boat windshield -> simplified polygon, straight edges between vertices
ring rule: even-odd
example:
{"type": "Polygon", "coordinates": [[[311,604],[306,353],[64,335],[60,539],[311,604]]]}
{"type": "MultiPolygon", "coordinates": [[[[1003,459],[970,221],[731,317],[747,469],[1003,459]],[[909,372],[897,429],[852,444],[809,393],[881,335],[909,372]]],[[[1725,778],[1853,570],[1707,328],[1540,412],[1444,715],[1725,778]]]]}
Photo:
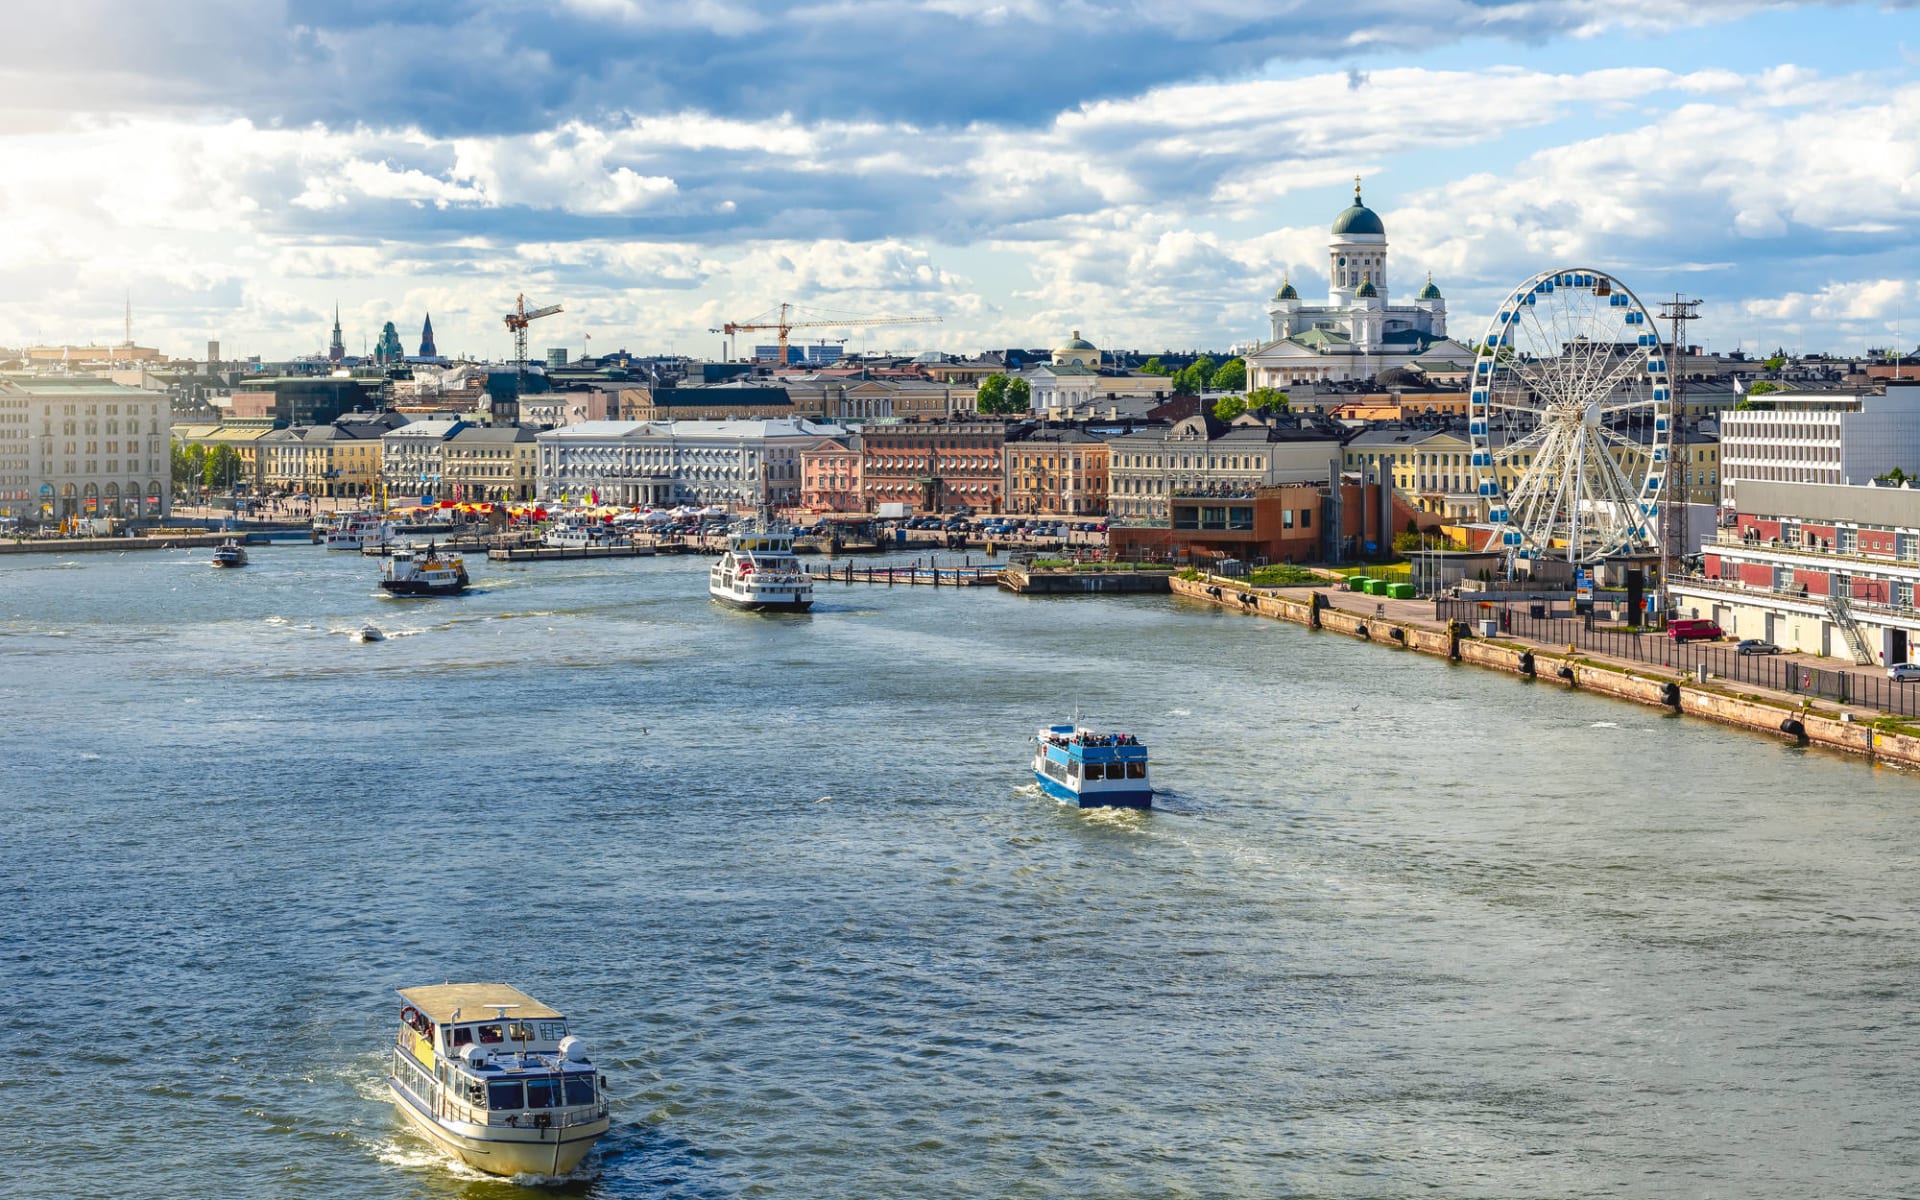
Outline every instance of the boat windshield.
{"type": "Polygon", "coordinates": [[[493,1110],[546,1109],[592,1104],[595,1100],[593,1079],[589,1072],[564,1076],[535,1076],[524,1079],[488,1081],[487,1086],[487,1107],[493,1110]]]}

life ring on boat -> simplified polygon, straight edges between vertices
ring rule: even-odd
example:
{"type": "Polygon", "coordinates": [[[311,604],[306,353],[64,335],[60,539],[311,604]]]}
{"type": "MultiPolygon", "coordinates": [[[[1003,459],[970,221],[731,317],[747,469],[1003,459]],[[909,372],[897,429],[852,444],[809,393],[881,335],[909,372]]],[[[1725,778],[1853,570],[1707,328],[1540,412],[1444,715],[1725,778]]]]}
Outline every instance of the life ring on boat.
{"type": "Polygon", "coordinates": [[[400,1016],[403,1023],[418,1032],[420,1028],[420,1015],[417,1009],[412,1006],[408,1006],[402,1009],[400,1016]]]}

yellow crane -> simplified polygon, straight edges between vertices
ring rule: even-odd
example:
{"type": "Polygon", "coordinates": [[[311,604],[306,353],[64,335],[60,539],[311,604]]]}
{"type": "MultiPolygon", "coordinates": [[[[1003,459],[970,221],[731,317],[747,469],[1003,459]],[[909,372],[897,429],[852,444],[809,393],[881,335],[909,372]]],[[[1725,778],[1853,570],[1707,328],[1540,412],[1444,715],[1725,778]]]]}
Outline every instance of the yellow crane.
{"type": "Polygon", "coordinates": [[[850,317],[834,319],[816,319],[796,320],[792,317],[798,306],[783,302],[779,307],[779,317],[775,320],[761,320],[742,322],[729,322],[710,332],[720,332],[730,337],[739,332],[762,331],[778,331],[778,363],[783,367],[787,365],[789,336],[792,330],[812,328],[841,328],[936,323],[941,321],[940,316],[868,317],[850,317]]]}

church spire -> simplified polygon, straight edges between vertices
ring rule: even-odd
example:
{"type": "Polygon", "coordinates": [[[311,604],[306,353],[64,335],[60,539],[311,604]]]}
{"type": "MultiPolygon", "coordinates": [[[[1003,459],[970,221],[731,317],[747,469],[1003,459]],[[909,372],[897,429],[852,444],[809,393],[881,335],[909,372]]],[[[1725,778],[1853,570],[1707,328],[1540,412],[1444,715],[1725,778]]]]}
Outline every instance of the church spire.
{"type": "Polygon", "coordinates": [[[420,357],[438,357],[435,345],[430,313],[429,311],[423,324],[419,353],[420,357]]]}
{"type": "Polygon", "coordinates": [[[335,317],[328,354],[329,360],[337,363],[343,360],[345,356],[345,348],[340,321],[338,304],[336,303],[335,317]]]}

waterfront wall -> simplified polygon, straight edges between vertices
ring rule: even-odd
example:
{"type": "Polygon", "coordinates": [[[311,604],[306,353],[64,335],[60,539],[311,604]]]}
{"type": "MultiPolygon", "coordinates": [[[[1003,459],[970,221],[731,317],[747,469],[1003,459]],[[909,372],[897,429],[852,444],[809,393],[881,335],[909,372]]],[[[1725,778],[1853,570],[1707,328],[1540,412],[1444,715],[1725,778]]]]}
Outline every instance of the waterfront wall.
{"type": "Polygon", "coordinates": [[[1387,647],[1415,651],[1525,677],[1569,689],[1582,689],[1653,707],[1696,716],[1807,745],[1817,745],[1899,765],[1920,767],[1920,737],[1875,728],[1872,724],[1728,694],[1688,683],[1686,676],[1650,673],[1622,666],[1596,664],[1581,658],[1470,637],[1459,625],[1441,629],[1334,609],[1319,601],[1245,590],[1212,579],[1175,579],[1168,581],[1172,593],[1230,609],[1334,632],[1387,647]]]}

